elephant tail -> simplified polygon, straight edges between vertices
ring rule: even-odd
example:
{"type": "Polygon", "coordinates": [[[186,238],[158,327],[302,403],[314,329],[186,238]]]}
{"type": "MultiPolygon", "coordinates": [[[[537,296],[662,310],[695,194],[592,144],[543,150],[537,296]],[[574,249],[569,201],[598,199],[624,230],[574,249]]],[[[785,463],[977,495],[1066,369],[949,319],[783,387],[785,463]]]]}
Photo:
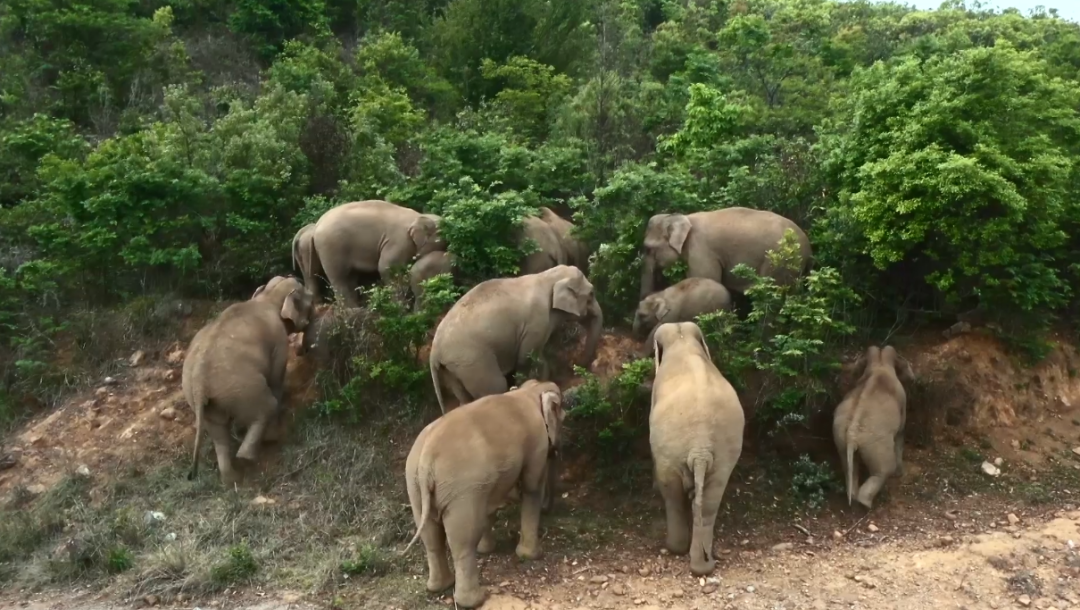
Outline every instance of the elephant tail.
{"type": "Polygon", "coordinates": [[[425,525],[430,517],[431,500],[432,490],[429,479],[429,472],[422,464],[418,469],[417,475],[414,484],[419,486],[419,497],[421,505],[421,511],[419,519],[416,524],[417,530],[415,534],[405,548],[401,551],[400,555],[405,555],[419,538],[425,525]]]}
{"type": "Polygon", "coordinates": [[[440,363],[433,357],[429,359],[430,363],[430,371],[436,395],[441,410],[444,415],[446,411],[439,374],[440,363]]]}
{"type": "MultiPolygon", "coordinates": [[[[703,455],[691,455],[688,461],[688,465],[692,473],[694,484],[694,494],[692,511],[693,519],[693,526],[694,530],[699,530],[704,527],[703,518],[703,504],[704,486],[706,473],[712,462],[711,458],[703,455]]],[[[711,553],[711,549],[704,549],[705,556],[708,557],[711,553]]],[[[694,539],[704,539],[695,535],[694,539]]]]}
{"type": "Polygon", "coordinates": [[[322,272],[322,267],[318,252],[316,248],[314,238],[315,231],[312,228],[304,238],[306,244],[302,244],[301,248],[306,249],[306,256],[301,259],[301,272],[306,282],[313,284],[308,289],[315,292],[317,285],[316,272],[322,272]]]}
{"type": "Polygon", "coordinates": [[[292,268],[294,271],[298,270],[299,263],[300,259],[300,249],[302,238],[294,238],[292,245],[292,268]]]}
{"type": "Polygon", "coordinates": [[[854,435],[848,433],[845,461],[847,478],[846,484],[847,490],[847,497],[850,507],[852,503],[853,495],[856,482],[854,455],[857,447],[855,442],[854,435]]]}
{"type": "Polygon", "coordinates": [[[194,480],[197,476],[199,461],[199,456],[202,442],[203,428],[202,421],[206,399],[199,395],[193,406],[196,415],[196,419],[195,423],[196,431],[193,450],[191,467],[188,474],[188,480],[194,480]]]}

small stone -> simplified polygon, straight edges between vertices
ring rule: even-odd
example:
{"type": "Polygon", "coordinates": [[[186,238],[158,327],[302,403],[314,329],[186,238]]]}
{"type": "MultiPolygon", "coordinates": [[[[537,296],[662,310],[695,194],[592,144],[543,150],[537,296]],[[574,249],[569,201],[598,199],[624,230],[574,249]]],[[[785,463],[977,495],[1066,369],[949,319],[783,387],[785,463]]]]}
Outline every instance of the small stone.
{"type": "Polygon", "coordinates": [[[833,533],[833,538],[835,541],[839,541],[843,539],[844,536],[840,531],[836,530],[833,533]]]}
{"type": "Polygon", "coordinates": [[[33,484],[26,487],[27,492],[28,492],[32,495],[39,495],[45,492],[46,490],[45,486],[41,484],[33,484]]]}
{"type": "Polygon", "coordinates": [[[166,533],[165,540],[170,542],[175,540],[177,539],[177,535],[175,532],[171,532],[167,534],[166,533]]]}
{"type": "Polygon", "coordinates": [[[282,601],[287,604],[294,604],[300,601],[301,597],[300,595],[293,593],[285,593],[282,598],[282,601]]]}
{"type": "Polygon", "coordinates": [[[590,583],[595,584],[602,584],[608,582],[608,577],[604,575],[597,575],[590,578],[590,583]]]}
{"type": "Polygon", "coordinates": [[[676,590],[671,593],[672,597],[677,598],[683,598],[685,593],[681,590],[676,590]]]}
{"type": "Polygon", "coordinates": [[[90,477],[90,471],[88,467],[84,464],[79,466],[76,471],[76,473],[84,477],[90,477]]]}
{"type": "Polygon", "coordinates": [[[754,593],[756,589],[755,588],[753,585],[750,585],[746,587],[746,591],[749,593],[754,593]]]}
{"type": "Polygon", "coordinates": [[[103,382],[106,385],[115,385],[119,382],[114,378],[110,376],[104,379],[103,382]]]}
{"type": "Polygon", "coordinates": [[[981,470],[986,474],[990,476],[996,477],[1000,475],[1000,469],[993,464],[987,461],[984,461],[981,466],[981,470]]]}
{"type": "Polygon", "coordinates": [[[146,354],[143,350],[139,350],[134,352],[130,358],[129,363],[131,367],[137,367],[141,365],[145,360],[146,354]]]}
{"type": "Polygon", "coordinates": [[[745,546],[749,544],[750,541],[747,539],[743,539],[740,543],[741,546],[745,546]]]}
{"type": "Polygon", "coordinates": [[[718,589],[717,585],[710,584],[705,586],[702,590],[703,594],[709,595],[713,593],[718,589]]]}
{"type": "Polygon", "coordinates": [[[168,353],[165,358],[166,362],[171,365],[175,365],[180,363],[184,360],[185,350],[177,348],[168,353]]]}
{"type": "Polygon", "coordinates": [[[157,595],[148,595],[143,598],[143,602],[144,602],[146,606],[155,606],[159,604],[160,600],[157,595]]]}
{"type": "Polygon", "coordinates": [[[265,505],[271,505],[276,503],[276,501],[270,498],[260,495],[251,500],[251,504],[258,506],[265,505]]]}
{"type": "Polygon", "coordinates": [[[99,409],[96,399],[91,399],[86,401],[82,403],[81,407],[83,410],[98,411],[99,409]]]}
{"type": "Polygon", "coordinates": [[[171,421],[175,420],[177,414],[176,410],[171,407],[166,407],[160,411],[159,416],[163,419],[167,421],[171,421]]]}
{"type": "Polygon", "coordinates": [[[1017,600],[1020,605],[1026,607],[1031,605],[1031,599],[1028,595],[1024,594],[1024,595],[1019,596],[1017,600]]]}
{"type": "Polygon", "coordinates": [[[173,370],[167,370],[163,375],[163,379],[168,382],[173,382],[177,380],[178,376],[177,371],[173,370]]]}
{"type": "Polygon", "coordinates": [[[794,545],[792,543],[784,542],[785,543],[780,543],[773,546],[772,549],[775,552],[781,552],[788,551],[792,549],[794,545]]]}
{"type": "Polygon", "coordinates": [[[626,589],[622,584],[616,583],[610,589],[611,593],[617,596],[624,596],[626,593],[626,589]]]}
{"type": "Polygon", "coordinates": [[[1010,525],[1017,525],[1020,521],[1020,519],[1013,513],[1009,513],[1007,516],[1008,521],[1010,525]]]}
{"type": "Polygon", "coordinates": [[[1019,450],[1021,447],[1020,441],[1015,439],[1013,439],[1010,443],[1011,447],[1015,450],[1019,450]]]}
{"type": "Polygon", "coordinates": [[[651,572],[650,568],[646,566],[639,569],[638,572],[640,576],[645,577],[650,576],[651,572]]]}
{"type": "Polygon", "coordinates": [[[875,524],[871,523],[867,526],[867,530],[872,533],[875,533],[879,531],[879,529],[875,524]]]}
{"type": "Polygon", "coordinates": [[[944,536],[938,540],[938,546],[942,546],[942,547],[951,545],[956,540],[951,536],[944,536]]]}
{"type": "Polygon", "coordinates": [[[100,387],[95,390],[95,396],[99,398],[105,398],[108,394],[108,389],[104,387],[100,387]]]}
{"type": "Polygon", "coordinates": [[[641,598],[637,598],[632,601],[636,605],[641,605],[645,603],[645,600],[641,598]]]}
{"type": "Polygon", "coordinates": [[[159,522],[163,522],[166,518],[162,512],[156,511],[147,511],[144,515],[144,521],[147,525],[159,522]]]}
{"type": "Polygon", "coordinates": [[[1003,458],[999,457],[997,457],[993,462],[995,466],[1000,467],[1003,465],[1003,458]]]}

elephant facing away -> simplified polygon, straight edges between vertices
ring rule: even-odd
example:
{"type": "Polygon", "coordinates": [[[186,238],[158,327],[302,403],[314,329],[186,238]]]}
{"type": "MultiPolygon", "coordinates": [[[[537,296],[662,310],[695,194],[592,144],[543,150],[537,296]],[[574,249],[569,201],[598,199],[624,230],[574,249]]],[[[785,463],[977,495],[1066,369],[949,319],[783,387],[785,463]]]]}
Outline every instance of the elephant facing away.
{"type": "Polygon", "coordinates": [[[314,302],[318,303],[320,296],[320,287],[317,275],[323,274],[323,270],[315,250],[313,237],[316,223],[309,223],[301,228],[295,235],[292,246],[292,253],[293,269],[301,272],[305,286],[313,296],[314,302]]]}
{"type": "Polygon", "coordinates": [[[859,376],[856,385],[844,398],[834,412],[833,435],[844,469],[848,501],[851,506],[853,497],[867,509],[871,508],[874,499],[890,476],[902,472],[903,437],[906,420],[906,393],[901,380],[912,382],[914,376],[909,364],[900,358],[892,346],[881,348],[872,345],[856,363],[855,374],[859,376]],[[871,474],[855,493],[859,481],[858,463],[855,459],[857,453],[871,474]]]}
{"type": "Polygon", "coordinates": [[[699,315],[732,308],[732,301],[730,293],[721,283],[705,278],[688,278],[660,292],[651,294],[643,299],[636,310],[632,328],[635,335],[639,337],[647,332],[646,346],[652,347],[654,330],[662,323],[691,322],[699,315]]]}
{"type": "Polygon", "coordinates": [[[556,230],[552,225],[537,217],[525,217],[522,228],[522,240],[532,240],[540,249],[525,256],[520,265],[520,275],[536,274],[560,265],[567,265],[567,258],[558,234],[556,230]]]}
{"type": "Polygon", "coordinates": [[[231,305],[198,332],[192,340],[183,366],[182,387],[186,400],[196,414],[196,433],[189,479],[196,477],[203,430],[209,435],[214,445],[222,480],[227,486],[237,481],[232,460],[230,423],[248,428],[236,457],[248,461],[255,461],[259,443],[263,440],[270,424],[277,424],[283,408],[284,379],[289,351],[288,335],[306,329],[313,306],[313,296],[293,277],[276,277],[257,289],[250,300],[231,305]]]}
{"type": "Polygon", "coordinates": [[[775,213],[740,207],[731,207],[726,209],[688,214],[659,214],[650,218],[646,230],[642,277],[641,299],[654,292],[656,269],[669,267],[680,259],[688,263],[687,277],[704,277],[721,283],[732,292],[744,293],[750,283],[733,275],[732,271],[738,264],[746,264],[762,276],[770,276],[782,283],[792,282],[798,276],[785,270],[774,269],[766,254],[777,247],[788,229],[794,231],[799,243],[803,261],[800,273],[808,267],[812,252],[808,237],[795,223],[775,213]]]}
{"type": "Polygon", "coordinates": [[[564,253],[566,260],[566,264],[575,266],[587,273],[588,261],[590,253],[587,245],[581,240],[573,236],[574,225],[569,221],[562,218],[549,208],[541,206],[539,218],[551,226],[555,230],[564,253]]]}
{"type": "Polygon", "coordinates": [[[414,299],[413,311],[418,311],[421,305],[423,294],[423,282],[441,274],[454,274],[454,255],[445,251],[435,251],[427,254],[416,261],[410,269],[409,276],[410,286],[414,299]]]}
{"type": "Polygon", "coordinates": [[[540,356],[540,378],[546,380],[550,368],[544,351],[554,330],[562,323],[572,320],[586,323],[588,328],[585,352],[586,364],[591,363],[595,355],[603,323],[603,316],[592,285],[577,267],[561,265],[541,273],[488,280],[475,286],[454,305],[440,323],[433,338],[429,363],[436,395],[443,412],[447,411],[442,391],[444,384],[449,387],[461,406],[481,397],[508,391],[507,375],[528,365],[530,356],[540,356]]]}
{"type": "Polygon", "coordinates": [[[715,521],[730,476],[741,454],[744,424],[744,413],[735,390],[714,365],[700,330],[694,322],[664,323],[656,329],[654,339],[655,376],[649,421],[650,439],[656,484],[664,500],[667,523],[667,549],[675,554],[690,553],[690,571],[699,577],[714,571],[713,540],[715,521]]]}
{"type": "Polygon", "coordinates": [[[471,608],[482,604],[486,595],[480,584],[477,554],[492,552],[495,546],[491,533],[490,515],[507,501],[513,489],[517,488],[521,499],[521,536],[516,552],[520,558],[540,558],[539,527],[542,488],[547,477],[548,454],[557,443],[565,413],[561,405],[561,393],[554,383],[529,380],[513,391],[483,398],[445,414],[424,428],[414,443],[406,462],[406,483],[417,532],[403,554],[420,538],[425,547],[429,572],[427,590],[435,593],[455,585],[454,600],[457,605],[471,608]],[[447,546],[455,566],[452,573],[447,558],[447,546]]]}
{"type": "Polygon", "coordinates": [[[351,307],[359,306],[355,278],[356,274],[378,272],[383,281],[387,281],[391,269],[399,265],[406,265],[430,252],[444,250],[447,246],[438,231],[440,217],[418,212],[386,201],[368,200],[343,204],[328,211],[319,219],[314,230],[314,250],[334,290],[351,307]]]}

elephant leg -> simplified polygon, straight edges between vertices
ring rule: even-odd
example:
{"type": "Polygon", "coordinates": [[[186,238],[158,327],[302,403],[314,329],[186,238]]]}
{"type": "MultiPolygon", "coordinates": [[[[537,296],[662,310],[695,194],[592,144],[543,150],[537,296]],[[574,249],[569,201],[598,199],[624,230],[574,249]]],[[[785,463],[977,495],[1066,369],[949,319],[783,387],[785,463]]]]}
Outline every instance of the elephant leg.
{"type": "Polygon", "coordinates": [[[491,520],[487,519],[479,542],[477,548],[478,553],[483,554],[488,554],[494,552],[496,545],[493,534],[491,520]]]}
{"type": "Polygon", "coordinates": [[[715,557],[713,550],[715,523],[730,474],[730,470],[725,473],[713,472],[713,481],[707,482],[703,493],[700,525],[694,523],[690,553],[691,559],[691,572],[698,577],[711,573],[715,568],[715,557]]]}
{"type": "Polygon", "coordinates": [[[847,460],[847,446],[845,438],[841,435],[835,435],[835,442],[840,458],[847,498],[853,498],[855,492],[854,485],[858,483],[857,464],[859,457],[857,454],[853,457],[853,463],[849,464],[847,460]],[[850,471],[854,469],[854,474],[850,471]]]}
{"type": "Polygon", "coordinates": [[[455,578],[454,602],[459,606],[471,608],[481,605],[486,597],[486,591],[480,586],[477,548],[487,525],[486,502],[462,499],[447,509],[443,517],[443,523],[454,564],[455,578]]]}
{"type": "Polygon", "coordinates": [[[896,467],[896,474],[900,476],[904,475],[903,458],[904,441],[903,438],[903,431],[901,430],[894,439],[896,467]]]}
{"type": "Polygon", "coordinates": [[[233,467],[231,445],[231,434],[227,422],[207,422],[205,429],[212,441],[215,451],[219,470],[222,482],[225,486],[230,486],[239,481],[239,475],[233,467]]]}
{"type": "Polygon", "coordinates": [[[877,439],[877,443],[859,448],[870,475],[859,489],[856,500],[869,510],[872,506],[874,499],[884,485],[887,479],[896,472],[896,461],[895,444],[892,437],[877,439]]]}
{"type": "Polygon", "coordinates": [[[241,445],[237,453],[237,458],[253,462],[257,459],[259,447],[265,432],[271,420],[276,418],[279,413],[279,401],[273,390],[268,386],[264,385],[256,389],[257,395],[252,397],[251,403],[247,406],[254,412],[260,414],[247,428],[241,445]]]}
{"type": "Polygon", "coordinates": [[[490,357],[491,362],[477,362],[464,375],[455,376],[470,396],[472,401],[485,396],[502,394],[508,390],[507,380],[500,370],[493,357],[490,357]]]}
{"type": "Polygon", "coordinates": [[[539,540],[539,525],[542,501],[542,485],[530,490],[522,488],[521,521],[520,540],[515,553],[522,559],[539,559],[542,555],[539,540]]]}
{"type": "Polygon", "coordinates": [[[429,571],[429,576],[426,587],[429,592],[435,593],[443,591],[453,585],[455,581],[455,576],[451,571],[447,557],[446,538],[446,533],[442,524],[430,519],[422,525],[421,538],[425,548],[429,571]]]}
{"type": "Polygon", "coordinates": [[[690,545],[690,527],[688,521],[690,510],[689,501],[681,478],[678,473],[657,471],[657,483],[664,502],[667,525],[667,536],[666,545],[669,551],[675,554],[684,554],[688,552],[690,545]]]}
{"type": "Polygon", "coordinates": [[[542,508],[543,512],[550,512],[553,510],[555,498],[558,494],[557,488],[561,466],[561,460],[558,452],[554,452],[549,456],[546,472],[546,481],[543,489],[542,508]]]}

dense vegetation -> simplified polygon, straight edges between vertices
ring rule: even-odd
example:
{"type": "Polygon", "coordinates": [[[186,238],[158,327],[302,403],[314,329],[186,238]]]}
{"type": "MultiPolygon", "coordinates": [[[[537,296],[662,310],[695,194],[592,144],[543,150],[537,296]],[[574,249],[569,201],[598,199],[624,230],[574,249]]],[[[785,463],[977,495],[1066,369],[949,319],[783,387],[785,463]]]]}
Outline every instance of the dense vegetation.
{"type": "Polygon", "coordinates": [[[810,357],[847,334],[921,316],[950,317],[978,306],[1006,337],[1030,338],[1074,309],[1080,260],[1080,26],[1052,15],[970,10],[957,2],[927,13],[891,3],[779,0],[12,0],[0,6],[0,286],[5,414],[47,378],[52,337],[71,327],[73,308],[135,307],[150,328],[156,311],[145,295],[237,298],[290,265],[288,242],[299,227],[341,201],[380,197],[445,216],[451,251],[464,253],[471,278],[515,272],[505,229],[542,204],[572,217],[596,254],[591,273],[609,321],[620,324],[635,306],[643,224],[652,213],[740,205],[776,211],[806,227],[815,246],[816,272],[793,291],[759,285],[750,318],[706,320],[713,338],[729,337],[723,358],[800,382],[780,385],[762,403],[787,413],[823,390],[814,377],[825,363],[810,357]]]}

